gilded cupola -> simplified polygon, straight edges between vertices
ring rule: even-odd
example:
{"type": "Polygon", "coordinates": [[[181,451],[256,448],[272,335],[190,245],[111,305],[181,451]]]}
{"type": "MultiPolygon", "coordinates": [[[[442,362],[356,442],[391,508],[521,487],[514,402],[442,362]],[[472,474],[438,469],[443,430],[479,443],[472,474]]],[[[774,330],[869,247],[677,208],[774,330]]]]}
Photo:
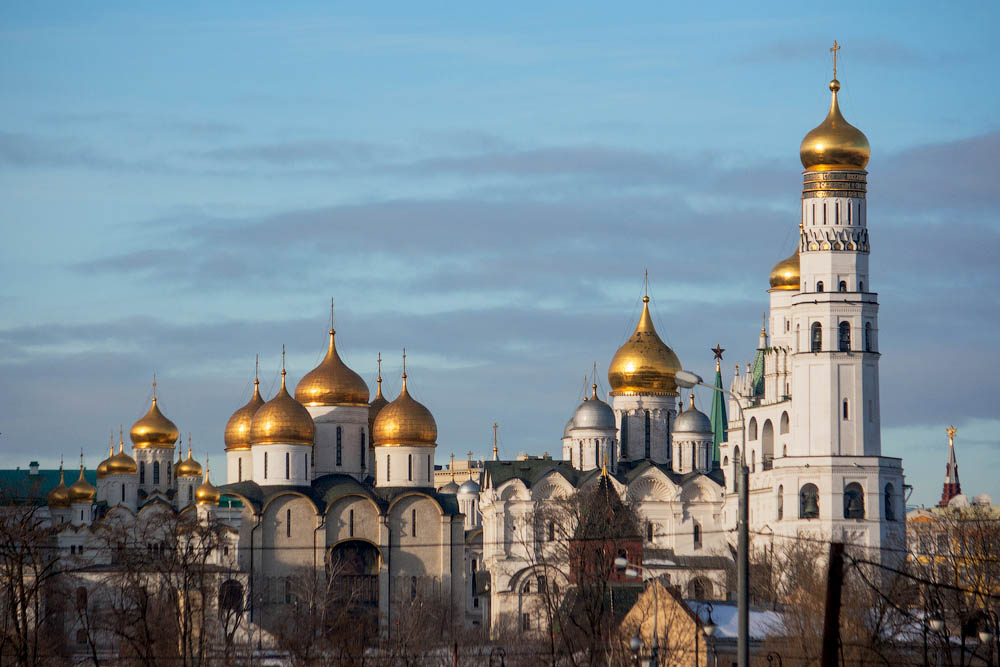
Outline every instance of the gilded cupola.
{"type": "Polygon", "coordinates": [[[193,459],[191,446],[189,441],[189,446],[187,459],[182,461],[180,459],[175,465],[174,470],[175,478],[188,477],[198,477],[202,476],[203,472],[202,466],[198,462],[193,459]]]}
{"type": "Polygon", "coordinates": [[[101,479],[108,474],[108,465],[114,455],[113,442],[113,435],[112,437],[112,441],[109,445],[109,457],[106,459],[100,462],[96,468],[96,474],[98,479],[101,479]]]}
{"type": "MultiPolygon", "coordinates": [[[[123,437],[120,432],[119,451],[104,462],[106,465],[106,474],[110,475],[123,474],[137,474],[138,467],[136,462],[131,456],[124,452],[124,448],[123,437]]],[[[100,478],[100,471],[98,475],[100,478]]]]}
{"type": "Polygon", "coordinates": [[[65,485],[63,468],[60,465],[60,483],[47,494],[47,502],[50,508],[56,509],[69,508],[71,503],[69,492],[69,488],[65,485]]]}
{"type": "Polygon", "coordinates": [[[305,375],[297,385],[294,394],[296,400],[307,406],[358,405],[367,405],[369,400],[369,389],[362,377],[348,367],[340,358],[335,345],[335,329],[331,326],[329,333],[328,349],[324,358],[317,367],[305,375]]]}
{"type": "Polygon", "coordinates": [[[224,433],[225,450],[246,450],[250,448],[250,436],[252,421],[255,414],[265,403],[259,392],[259,379],[255,376],[253,394],[249,402],[234,412],[227,423],[224,433]]]}
{"type": "Polygon", "coordinates": [[[808,171],[864,170],[870,158],[870,146],[867,138],[863,132],[846,121],[839,108],[838,95],[840,84],[836,77],[836,65],[834,65],[834,79],[828,84],[831,91],[831,105],[827,116],[821,124],[808,133],[802,141],[800,148],[800,157],[803,167],[808,171]]]}
{"type": "Polygon", "coordinates": [[[84,476],[84,468],[81,464],[78,480],[68,487],[68,495],[70,503],[92,503],[96,496],[96,488],[87,481],[84,476]]]}
{"type": "Polygon", "coordinates": [[[609,367],[608,378],[614,395],[652,394],[657,395],[678,395],[674,375],[682,368],[679,360],[674,351],[661,340],[654,327],[649,310],[649,297],[644,295],[642,312],[635,330],[626,342],[616,352],[609,367]]]}
{"type": "Polygon", "coordinates": [[[407,388],[407,375],[405,371],[405,353],[404,356],[404,371],[402,375],[402,388],[398,397],[383,408],[375,419],[373,431],[373,440],[376,447],[393,446],[417,446],[436,447],[437,429],[434,417],[426,407],[411,397],[407,388]]]}
{"type": "Polygon", "coordinates": [[[790,256],[774,265],[771,271],[769,279],[770,288],[776,290],[800,290],[800,264],[798,250],[790,256]]]}
{"type": "Polygon", "coordinates": [[[199,485],[195,491],[195,499],[197,505],[218,505],[221,495],[220,490],[210,482],[210,471],[206,470],[204,481],[199,485]]]}
{"type": "Polygon", "coordinates": [[[311,416],[304,406],[288,393],[286,387],[286,372],[283,367],[281,374],[281,386],[275,397],[263,404],[253,416],[250,433],[250,445],[279,444],[292,444],[313,445],[315,435],[315,426],[311,416]]]}
{"type": "Polygon", "coordinates": [[[175,424],[169,419],[163,415],[158,406],[156,394],[156,383],[154,379],[152,404],[148,412],[133,425],[130,431],[130,436],[135,448],[172,448],[179,437],[179,432],[175,424]]]}
{"type": "Polygon", "coordinates": [[[373,432],[375,420],[382,409],[390,403],[383,397],[382,388],[381,363],[381,356],[379,352],[377,361],[378,365],[377,388],[377,392],[369,407],[369,432],[373,432]]]}

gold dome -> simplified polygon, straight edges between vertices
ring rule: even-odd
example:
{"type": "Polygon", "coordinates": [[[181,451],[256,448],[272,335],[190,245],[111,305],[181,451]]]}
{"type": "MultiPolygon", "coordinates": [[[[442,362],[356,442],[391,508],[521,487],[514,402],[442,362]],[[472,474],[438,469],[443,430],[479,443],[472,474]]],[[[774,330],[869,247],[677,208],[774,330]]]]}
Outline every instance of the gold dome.
{"type": "Polygon", "coordinates": [[[775,264],[770,274],[769,280],[770,288],[777,290],[800,290],[800,264],[798,250],[789,257],[775,264]]]}
{"type": "Polygon", "coordinates": [[[649,312],[649,296],[644,296],[643,301],[643,310],[636,328],[634,332],[615,354],[609,367],[608,376],[614,395],[644,394],[665,395],[678,395],[674,375],[682,368],[679,360],[674,351],[661,340],[656,331],[649,312]]]}
{"type": "Polygon", "coordinates": [[[178,461],[174,468],[174,472],[175,478],[186,477],[198,477],[202,476],[203,472],[202,466],[193,459],[191,448],[189,444],[188,457],[185,461],[178,461]]]}
{"type": "Polygon", "coordinates": [[[295,399],[305,406],[358,405],[368,405],[369,389],[364,380],[341,360],[335,346],[335,330],[330,328],[327,354],[318,366],[303,377],[295,389],[295,399]]]}
{"type": "Polygon", "coordinates": [[[113,444],[109,444],[109,457],[98,464],[96,470],[97,478],[100,479],[108,474],[108,465],[114,455],[113,444]]]}
{"type": "Polygon", "coordinates": [[[172,448],[179,437],[179,431],[174,423],[163,415],[157,404],[157,399],[154,394],[151,407],[147,413],[133,425],[130,431],[130,438],[136,448],[172,448]]]}
{"type": "Polygon", "coordinates": [[[96,495],[96,488],[84,479],[84,469],[81,464],[79,477],[77,481],[67,489],[69,500],[72,503],[83,502],[81,503],[93,502],[96,495]]]}
{"type": "MultiPolygon", "coordinates": [[[[119,452],[115,454],[105,461],[106,465],[106,475],[123,474],[137,474],[138,467],[135,460],[130,456],[124,452],[123,438],[120,438],[119,448],[119,452]]],[[[100,471],[98,475],[100,478],[100,471]]]]}
{"type": "MultiPolygon", "coordinates": [[[[377,392],[375,397],[371,402],[369,406],[369,432],[374,433],[374,423],[378,415],[385,406],[389,404],[382,393],[381,360],[380,354],[378,360],[379,370],[377,380],[377,392]]],[[[374,445],[372,440],[372,446],[374,445]]]]}
{"type": "Polygon", "coordinates": [[[224,433],[225,450],[245,450],[250,448],[250,435],[252,420],[259,408],[265,404],[259,392],[259,380],[255,378],[253,395],[248,403],[233,413],[226,425],[224,433]]]}
{"type": "Polygon", "coordinates": [[[297,444],[310,445],[314,444],[315,426],[310,413],[286,391],[285,380],[286,373],[283,368],[281,388],[274,398],[262,405],[253,416],[250,433],[250,445],[277,444],[297,444]]]}
{"type": "Polygon", "coordinates": [[[59,485],[51,490],[47,495],[47,501],[50,508],[66,508],[70,507],[70,502],[69,488],[65,485],[63,469],[60,466],[60,480],[59,485]]]}
{"type": "Polygon", "coordinates": [[[206,471],[204,481],[195,489],[195,499],[197,505],[218,505],[221,495],[217,487],[211,484],[208,471],[206,471]]]}
{"type": "Polygon", "coordinates": [[[835,78],[829,85],[832,95],[830,110],[825,120],[805,136],[800,147],[800,157],[803,167],[809,171],[854,170],[863,170],[870,159],[870,145],[864,133],[847,122],[840,112],[837,94],[841,85],[835,78]]]}
{"type": "Polygon", "coordinates": [[[419,446],[436,447],[437,427],[433,415],[425,406],[412,398],[408,393],[406,381],[407,376],[405,371],[402,376],[403,382],[400,394],[396,399],[383,407],[374,421],[373,439],[375,446],[419,446]]]}

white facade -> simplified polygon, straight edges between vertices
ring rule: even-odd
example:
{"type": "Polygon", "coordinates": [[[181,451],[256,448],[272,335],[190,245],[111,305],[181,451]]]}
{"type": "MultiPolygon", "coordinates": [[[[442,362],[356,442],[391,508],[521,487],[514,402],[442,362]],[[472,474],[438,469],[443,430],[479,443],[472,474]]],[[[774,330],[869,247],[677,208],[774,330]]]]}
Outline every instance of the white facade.
{"type": "Polygon", "coordinates": [[[395,487],[434,488],[434,448],[425,446],[376,446],[375,450],[376,470],[376,482],[378,486],[395,487]]]}
{"type": "Polygon", "coordinates": [[[335,405],[333,406],[306,406],[315,423],[316,428],[315,441],[315,458],[313,476],[316,477],[331,473],[345,473],[361,479],[369,475],[370,457],[369,409],[367,405],[358,406],[350,405],[335,405]]]}

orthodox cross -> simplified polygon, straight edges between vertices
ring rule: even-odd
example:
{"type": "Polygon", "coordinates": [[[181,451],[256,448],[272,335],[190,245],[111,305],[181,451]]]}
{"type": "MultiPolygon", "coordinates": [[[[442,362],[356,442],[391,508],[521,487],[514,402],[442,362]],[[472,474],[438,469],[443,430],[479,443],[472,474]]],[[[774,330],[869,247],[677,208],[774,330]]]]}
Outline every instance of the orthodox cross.
{"type": "Polygon", "coordinates": [[[156,392],[157,384],[156,375],[154,372],[152,385],[153,395],[153,399],[155,402],[156,398],[156,392]]]}
{"type": "Polygon", "coordinates": [[[281,373],[283,377],[284,377],[286,373],[285,366],[285,357],[286,355],[285,350],[285,346],[283,343],[282,348],[282,369],[281,373]]]}
{"type": "Polygon", "coordinates": [[[331,297],[331,320],[330,318],[331,323],[330,327],[331,331],[334,330],[334,299],[335,298],[331,297]]]}
{"type": "Polygon", "coordinates": [[[403,371],[402,376],[404,379],[407,377],[406,372],[406,351],[404,347],[402,356],[403,360],[403,371]]]}
{"type": "Polygon", "coordinates": [[[836,79],[837,77],[837,53],[841,48],[838,44],[836,40],[834,40],[833,47],[830,48],[830,50],[833,54],[833,78],[836,79]]]}
{"type": "Polygon", "coordinates": [[[379,351],[377,359],[378,369],[378,379],[380,383],[381,381],[381,355],[379,351]]]}
{"type": "Polygon", "coordinates": [[[498,424],[494,422],[493,427],[493,435],[494,443],[493,448],[494,460],[498,460],[498,453],[497,434],[498,424]]]}
{"type": "Polygon", "coordinates": [[[648,298],[648,269],[644,269],[644,296],[648,298]]]}

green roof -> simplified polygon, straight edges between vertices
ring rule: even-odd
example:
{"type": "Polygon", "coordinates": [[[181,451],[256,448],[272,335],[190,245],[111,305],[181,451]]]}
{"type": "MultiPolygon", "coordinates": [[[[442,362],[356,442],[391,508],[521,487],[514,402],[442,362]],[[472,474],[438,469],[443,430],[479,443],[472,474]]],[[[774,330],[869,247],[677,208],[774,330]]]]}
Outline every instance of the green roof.
{"type": "MultiPolygon", "coordinates": [[[[36,474],[31,474],[31,469],[7,469],[0,471],[0,504],[15,502],[46,502],[46,498],[49,491],[58,486],[60,477],[60,469],[38,470],[36,474]]],[[[65,479],[66,486],[73,484],[79,477],[79,469],[65,469],[65,479]]],[[[97,479],[96,470],[84,470],[84,477],[90,484],[95,485],[97,479]]]]}

